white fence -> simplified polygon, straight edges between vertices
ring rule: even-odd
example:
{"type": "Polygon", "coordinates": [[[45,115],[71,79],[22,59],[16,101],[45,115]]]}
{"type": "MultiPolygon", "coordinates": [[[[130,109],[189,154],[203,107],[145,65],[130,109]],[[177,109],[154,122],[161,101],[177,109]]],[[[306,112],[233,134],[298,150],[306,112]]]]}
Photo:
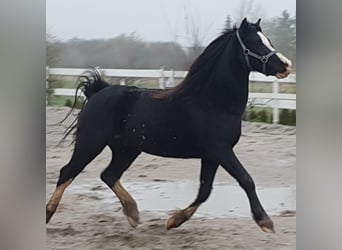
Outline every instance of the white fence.
{"type": "MultiPolygon", "coordinates": [[[[279,119],[279,109],[296,109],[296,94],[289,94],[279,93],[279,84],[284,83],[296,83],[296,74],[291,74],[285,79],[278,79],[272,76],[267,77],[259,73],[253,72],[250,75],[250,81],[253,82],[267,83],[272,84],[272,93],[258,93],[250,92],[248,103],[257,107],[269,107],[273,109],[273,123],[278,123],[279,119]]],[[[175,79],[181,79],[185,77],[188,71],[183,71],[165,70],[161,68],[156,70],[126,69],[100,69],[104,76],[119,78],[120,80],[120,85],[125,85],[128,78],[155,78],[159,79],[159,88],[162,89],[173,87],[175,86],[175,79]]],[[[46,67],[46,87],[48,88],[49,75],[68,76],[78,76],[88,69],[80,68],[52,68],[46,67]]],[[[75,96],[75,89],[67,89],[55,88],[53,94],[53,95],[62,96],[75,96]]]]}

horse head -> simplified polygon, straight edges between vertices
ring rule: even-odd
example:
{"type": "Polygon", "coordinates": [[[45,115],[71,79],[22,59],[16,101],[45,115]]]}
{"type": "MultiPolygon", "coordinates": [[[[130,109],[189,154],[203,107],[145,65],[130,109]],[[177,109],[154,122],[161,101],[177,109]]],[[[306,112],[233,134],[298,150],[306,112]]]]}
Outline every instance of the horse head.
{"type": "Polygon", "coordinates": [[[291,72],[292,62],[282,54],[276,50],[273,46],[271,42],[262,32],[260,25],[261,18],[255,23],[248,23],[246,18],[244,18],[240,26],[236,31],[237,40],[240,45],[242,51],[241,56],[241,60],[245,61],[246,66],[248,67],[250,71],[257,71],[262,73],[266,75],[272,75],[278,78],[284,78],[288,76],[291,72]]]}

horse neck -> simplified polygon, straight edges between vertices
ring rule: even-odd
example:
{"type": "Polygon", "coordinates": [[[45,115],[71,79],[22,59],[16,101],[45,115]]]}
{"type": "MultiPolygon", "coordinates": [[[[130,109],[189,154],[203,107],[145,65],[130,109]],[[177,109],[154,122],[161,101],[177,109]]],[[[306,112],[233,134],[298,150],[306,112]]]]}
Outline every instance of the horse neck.
{"type": "Polygon", "coordinates": [[[202,89],[202,98],[205,98],[210,103],[220,109],[237,114],[242,115],[245,109],[248,99],[249,70],[247,68],[243,63],[241,54],[242,52],[234,36],[230,43],[228,44],[215,68],[213,70],[211,76],[212,76],[207,83],[202,89]]]}

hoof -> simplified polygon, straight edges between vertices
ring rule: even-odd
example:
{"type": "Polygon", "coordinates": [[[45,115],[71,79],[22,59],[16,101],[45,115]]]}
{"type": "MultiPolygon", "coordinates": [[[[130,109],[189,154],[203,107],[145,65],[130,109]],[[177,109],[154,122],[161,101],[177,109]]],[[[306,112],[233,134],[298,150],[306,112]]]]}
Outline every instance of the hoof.
{"type": "Polygon", "coordinates": [[[48,224],[53,214],[54,213],[52,213],[48,211],[46,211],[46,224],[48,224]]]}
{"type": "Polygon", "coordinates": [[[130,225],[134,228],[136,228],[140,223],[139,216],[138,218],[134,217],[131,217],[127,216],[127,219],[130,225]]]}
{"type": "Polygon", "coordinates": [[[272,220],[268,217],[264,219],[263,219],[258,222],[258,224],[262,230],[263,231],[267,233],[275,233],[274,225],[272,220]]]}
{"type": "Polygon", "coordinates": [[[123,208],[123,211],[126,216],[129,223],[133,228],[136,228],[139,223],[140,225],[140,217],[139,212],[137,206],[135,202],[133,202],[127,205],[123,208]]]}
{"type": "Polygon", "coordinates": [[[169,230],[173,228],[177,228],[178,227],[186,221],[188,220],[188,217],[184,211],[185,210],[181,210],[174,212],[170,218],[168,219],[166,227],[168,231],[169,230]]]}
{"type": "Polygon", "coordinates": [[[48,209],[48,205],[46,208],[46,224],[48,224],[55,211],[55,209],[48,209]]]}

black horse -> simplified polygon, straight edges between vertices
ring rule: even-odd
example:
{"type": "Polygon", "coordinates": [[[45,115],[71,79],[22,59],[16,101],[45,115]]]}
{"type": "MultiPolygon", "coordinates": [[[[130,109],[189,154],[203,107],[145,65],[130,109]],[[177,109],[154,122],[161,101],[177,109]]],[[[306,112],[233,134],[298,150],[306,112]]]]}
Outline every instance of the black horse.
{"type": "Polygon", "coordinates": [[[100,177],[118,197],[123,207],[123,211],[132,227],[136,227],[139,222],[139,213],[136,202],[120,183],[120,178],[136,158],[143,152],[164,157],[187,158],[201,158],[200,184],[197,198],[186,208],[175,212],[167,222],[167,229],[178,227],[192,216],[198,207],[209,197],[215,175],[219,165],[234,177],[247,194],[253,218],[264,232],[274,232],[274,224],[263,208],[256,193],[254,181],[242,165],[234,153],[233,148],[240,138],[241,132],[241,120],[248,98],[249,73],[254,70],[283,79],[291,72],[291,62],[281,54],[275,51],[270,42],[262,33],[259,19],[257,23],[248,23],[245,17],[239,27],[224,32],[210,44],[192,65],[185,79],[177,87],[167,90],[150,90],[131,87],[110,85],[104,81],[96,68],[88,70],[88,75],[84,75],[80,84],[88,101],[79,114],[76,127],[74,152],[69,163],[61,169],[56,188],[46,207],[46,223],[48,223],[55,211],[66,188],[79,173],[108,145],[112,152],[112,160],[100,177]]]}

